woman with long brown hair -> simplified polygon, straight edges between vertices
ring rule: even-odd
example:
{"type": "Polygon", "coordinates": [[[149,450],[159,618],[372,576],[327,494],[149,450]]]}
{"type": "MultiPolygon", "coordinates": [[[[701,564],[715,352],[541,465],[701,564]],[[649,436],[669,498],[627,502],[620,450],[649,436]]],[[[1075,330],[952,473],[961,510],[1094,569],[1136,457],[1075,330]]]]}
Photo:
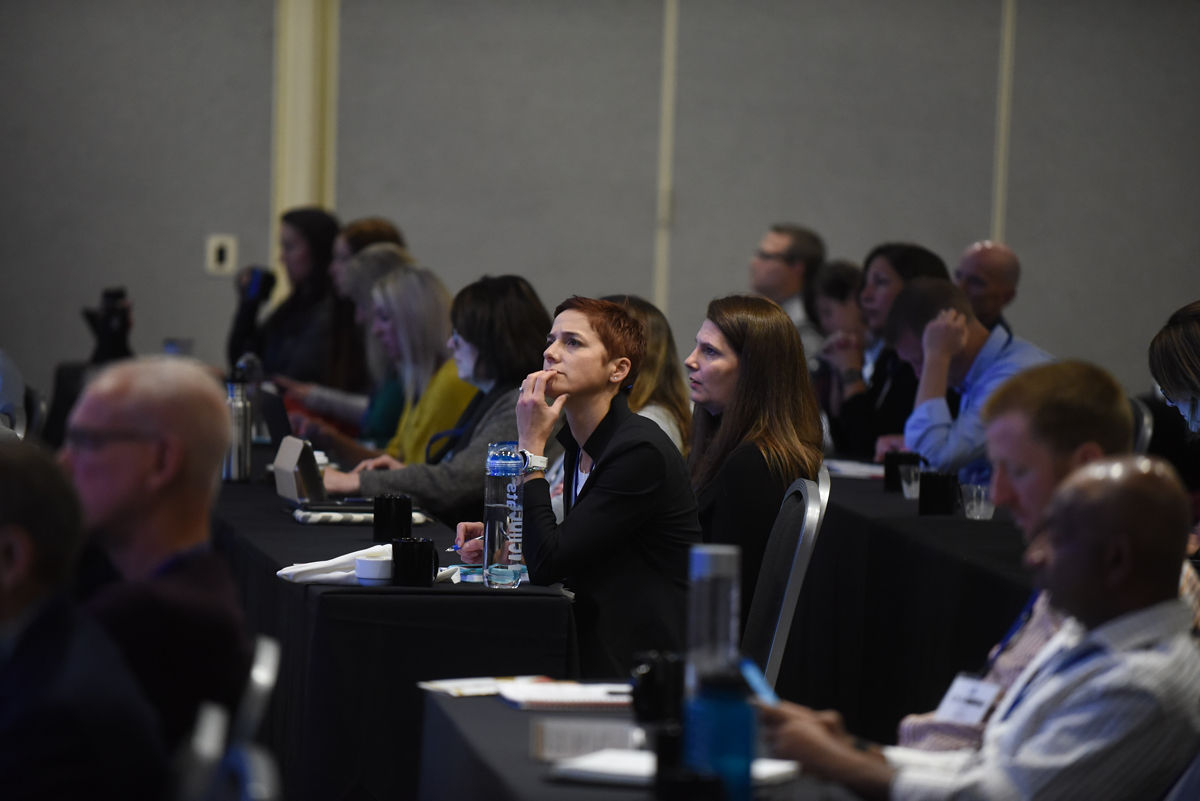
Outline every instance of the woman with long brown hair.
{"type": "Polygon", "coordinates": [[[806,357],[799,335],[787,314],[776,303],[760,297],[733,296],[712,300],[696,338],[696,347],[684,362],[689,374],[689,390],[694,404],[692,442],[689,467],[705,541],[739,545],[742,552],[742,619],[746,620],[768,537],[787,487],[798,477],[815,478],[821,464],[821,432],[817,402],[810,383],[806,357]]]}
{"type": "Polygon", "coordinates": [[[678,350],[668,320],[656,306],[643,298],[633,295],[613,295],[603,299],[621,304],[633,318],[645,327],[646,345],[641,367],[630,391],[628,401],[631,410],[658,423],[682,454],[686,456],[691,424],[691,410],[686,386],[678,358],[678,350]]]}

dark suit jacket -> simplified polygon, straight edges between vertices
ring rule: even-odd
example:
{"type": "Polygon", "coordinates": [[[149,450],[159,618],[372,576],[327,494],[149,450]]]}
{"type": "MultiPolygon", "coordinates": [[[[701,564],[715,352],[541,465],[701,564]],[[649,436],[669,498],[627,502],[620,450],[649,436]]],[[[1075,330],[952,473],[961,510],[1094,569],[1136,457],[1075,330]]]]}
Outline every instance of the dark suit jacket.
{"type": "Polygon", "coordinates": [[[738,545],[741,549],[741,622],[744,629],[770,533],[787,489],[791,482],[781,481],[771,473],[760,450],[752,442],[744,442],[733,450],[712,479],[698,494],[699,516],[705,542],[738,545]]]}
{"type": "Polygon", "coordinates": [[[55,598],[42,607],[19,638],[9,659],[0,664],[0,796],[9,801],[40,799],[157,799],[164,788],[166,757],[153,710],[145,700],[115,646],[95,623],[81,614],[63,598],[55,598]]]}
{"type": "Polygon", "coordinates": [[[538,585],[562,581],[574,592],[582,674],[589,678],[628,677],[636,651],[652,649],[682,651],[685,643],[689,548],[701,538],[696,505],[682,456],[656,423],[631,413],[623,393],[613,399],[609,412],[583,447],[594,460],[593,470],[572,504],[575,471],[580,448],[565,425],[558,436],[565,449],[564,521],[556,524],[545,479],[526,482],[524,494],[525,553],[532,581],[538,585]]]}
{"type": "Polygon", "coordinates": [[[104,586],[87,602],[87,611],[93,614],[117,644],[146,695],[159,714],[168,748],[174,749],[191,730],[201,701],[216,701],[232,712],[236,707],[248,673],[252,650],[229,569],[221,557],[208,549],[184,553],[160,568],[154,576],[142,581],[118,581],[104,586]]]}

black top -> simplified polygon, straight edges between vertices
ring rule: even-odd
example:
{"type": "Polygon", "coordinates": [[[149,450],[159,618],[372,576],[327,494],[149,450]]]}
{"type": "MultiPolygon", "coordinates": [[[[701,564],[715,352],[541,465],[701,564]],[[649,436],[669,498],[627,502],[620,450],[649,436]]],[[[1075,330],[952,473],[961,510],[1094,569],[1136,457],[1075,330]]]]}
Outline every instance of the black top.
{"type": "Polygon", "coordinates": [[[3,797],[10,800],[42,798],[143,799],[160,798],[166,776],[166,757],[156,719],[115,646],[99,627],[60,597],[44,604],[21,634],[9,659],[0,659],[0,773],[3,797]]]}
{"type": "Polygon", "coordinates": [[[705,542],[738,545],[741,549],[741,622],[744,630],[769,536],[790,481],[784,482],[772,474],[759,448],[753,442],[743,442],[731,452],[712,480],[698,492],[699,517],[705,542]]]}
{"type": "Polygon", "coordinates": [[[144,693],[161,718],[167,747],[173,750],[191,730],[201,701],[216,701],[232,712],[237,706],[250,665],[251,649],[231,573],[222,556],[207,549],[185,552],[161,567],[156,574],[142,581],[117,581],[99,589],[86,606],[117,644],[144,693]]]}
{"type": "Polygon", "coordinates": [[[843,401],[839,416],[829,419],[836,453],[842,457],[870,460],[874,457],[877,438],[884,435],[903,433],[906,420],[912,411],[918,384],[917,378],[910,365],[899,357],[894,349],[886,346],[878,356],[867,390],[843,401]]]}
{"type": "Polygon", "coordinates": [[[259,355],[265,375],[280,374],[301,381],[307,381],[350,391],[360,391],[364,388],[365,359],[361,334],[351,321],[346,320],[338,300],[326,286],[305,284],[296,288],[260,326],[257,320],[262,300],[240,299],[227,342],[227,356],[231,368],[246,351],[259,355]]]}
{"type": "Polygon", "coordinates": [[[682,456],[656,423],[630,412],[625,395],[619,394],[583,448],[594,460],[593,470],[573,503],[574,479],[580,448],[565,425],[558,436],[565,449],[564,521],[556,524],[545,479],[527,481],[524,494],[525,552],[531,579],[536,585],[564,581],[575,593],[575,614],[579,637],[581,673],[587,678],[628,677],[635,652],[652,649],[682,651],[685,643],[688,548],[701,539],[696,504],[682,456]]]}

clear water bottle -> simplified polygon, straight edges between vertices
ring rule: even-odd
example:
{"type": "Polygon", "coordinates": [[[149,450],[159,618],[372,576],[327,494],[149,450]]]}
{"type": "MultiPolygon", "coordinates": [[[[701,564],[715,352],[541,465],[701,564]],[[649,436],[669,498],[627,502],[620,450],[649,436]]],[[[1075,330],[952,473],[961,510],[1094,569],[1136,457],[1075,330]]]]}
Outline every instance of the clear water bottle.
{"type": "Polygon", "coordinates": [[[232,426],[232,440],[224,462],[222,476],[225,481],[248,481],[251,476],[251,441],[252,419],[250,403],[248,399],[244,372],[240,369],[235,369],[227,386],[227,404],[230,411],[232,426]]]}
{"type": "Polygon", "coordinates": [[[486,464],[485,492],[483,577],[487,587],[516,588],[527,575],[523,554],[523,530],[522,461],[517,442],[503,442],[489,443],[486,464]]]}
{"type": "Polygon", "coordinates": [[[686,669],[687,694],[684,715],[684,763],[696,772],[714,774],[720,778],[728,801],[750,801],[752,794],[750,771],[756,744],[756,717],[749,700],[749,691],[740,675],[738,644],[740,596],[740,550],[732,545],[697,545],[691,549],[688,633],[688,655],[686,669]]]}

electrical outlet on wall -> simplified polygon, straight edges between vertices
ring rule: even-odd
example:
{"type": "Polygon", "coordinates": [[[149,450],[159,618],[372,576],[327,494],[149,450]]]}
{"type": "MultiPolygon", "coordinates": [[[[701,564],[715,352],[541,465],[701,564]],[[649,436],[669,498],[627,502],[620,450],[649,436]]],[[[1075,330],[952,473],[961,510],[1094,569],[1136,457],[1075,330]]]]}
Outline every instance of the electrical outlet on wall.
{"type": "Polygon", "coordinates": [[[207,273],[214,275],[232,275],[236,269],[237,259],[237,236],[230,234],[210,234],[206,241],[206,255],[205,268],[207,273]]]}

